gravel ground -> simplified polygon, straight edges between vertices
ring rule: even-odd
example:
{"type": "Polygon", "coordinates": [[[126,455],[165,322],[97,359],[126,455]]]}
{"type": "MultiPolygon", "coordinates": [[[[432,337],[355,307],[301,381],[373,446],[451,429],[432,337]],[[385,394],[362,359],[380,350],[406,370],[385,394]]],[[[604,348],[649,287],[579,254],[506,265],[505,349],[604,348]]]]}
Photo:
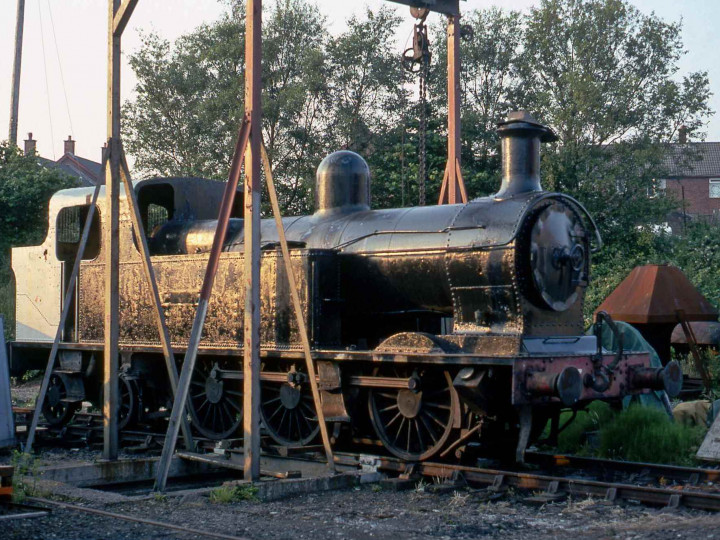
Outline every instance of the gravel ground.
{"type": "MultiPolygon", "coordinates": [[[[171,497],[139,502],[126,502],[103,505],[92,501],[72,501],[116,513],[151,519],[197,529],[255,539],[362,539],[369,538],[385,540],[418,539],[469,539],[473,538],[534,539],[546,538],[576,540],[580,538],[599,539],[612,538],[633,539],[720,538],[720,515],[691,511],[667,512],[636,505],[609,506],[594,500],[572,500],[538,507],[523,503],[522,494],[511,494],[498,501],[486,502],[480,492],[462,491],[446,494],[433,494],[422,491],[396,492],[380,490],[378,485],[365,485],[356,489],[321,493],[272,502],[238,502],[227,504],[213,504],[204,496],[171,497]]],[[[3,522],[0,539],[81,540],[196,538],[202,537],[156,527],[73,511],[54,508],[49,517],[3,522]]],[[[99,455],[95,451],[73,449],[43,450],[37,461],[41,465],[93,462],[99,455]]],[[[32,403],[40,382],[32,381],[13,388],[13,399],[16,404],[32,403]]],[[[10,455],[0,455],[0,463],[10,462],[10,455]]]]}
{"type": "Polygon", "coordinates": [[[13,406],[26,407],[33,407],[39,391],[41,383],[41,376],[39,375],[28,381],[19,381],[18,384],[13,384],[11,387],[11,396],[13,406]]]}
{"type": "MultiPolygon", "coordinates": [[[[472,538],[535,539],[619,538],[630,539],[720,538],[720,515],[685,511],[669,513],[640,506],[608,506],[594,500],[574,500],[537,507],[524,504],[519,495],[511,495],[500,501],[484,502],[478,492],[462,491],[441,495],[415,491],[405,492],[378,491],[377,486],[364,486],[355,489],[302,496],[275,502],[241,502],[216,505],[204,497],[170,498],[138,502],[127,502],[101,506],[106,510],[199,529],[255,539],[359,539],[370,538],[383,540],[472,538]]],[[[193,535],[71,511],[55,509],[49,517],[11,522],[5,525],[1,537],[5,539],[82,539],[197,538],[193,535]]]]}

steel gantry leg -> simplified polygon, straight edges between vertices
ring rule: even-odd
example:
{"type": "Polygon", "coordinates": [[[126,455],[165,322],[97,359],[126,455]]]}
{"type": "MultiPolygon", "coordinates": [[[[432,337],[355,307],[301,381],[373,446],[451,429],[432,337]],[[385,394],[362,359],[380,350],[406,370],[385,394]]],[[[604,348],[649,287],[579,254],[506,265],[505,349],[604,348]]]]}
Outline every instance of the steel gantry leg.
{"type": "Polygon", "coordinates": [[[187,350],[184,359],[168,427],[167,434],[158,466],[155,487],[155,491],[164,491],[171,462],[177,440],[180,418],[186,405],[192,373],[194,369],[205,320],[216,274],[240,177],[243,162],[250,134],[250,122],[245,114],[239,133],[232,161],[229,180],[226,185],[221,203],[217,226],[201,290],[196,314],[193,323],[187,350]]]}
{"type": "Polygon", "coordinates": [[[261,158],[260,153],[262,138],[261,84],[261,35],[262,11],[261,0],[248,0],[246,10],[245,65],[245,110],[250,122],[249,150],[245,155],[244,216],[244,335],[243,358],[244,385],[243,400],[243,420],[244,476],[246,480],[258,480],[260,476],[260,382],[260,236],[261,158]]]}
{"type": "Polygon", "coordinates": [[[461,169],[461,112],[460,107],[461,103],[460,70],[460,14],[453,16],[448,16],[447,37],[448,101],[448,156],[438,204],[446,204],[467,203],[467,195],[461,169]]]}

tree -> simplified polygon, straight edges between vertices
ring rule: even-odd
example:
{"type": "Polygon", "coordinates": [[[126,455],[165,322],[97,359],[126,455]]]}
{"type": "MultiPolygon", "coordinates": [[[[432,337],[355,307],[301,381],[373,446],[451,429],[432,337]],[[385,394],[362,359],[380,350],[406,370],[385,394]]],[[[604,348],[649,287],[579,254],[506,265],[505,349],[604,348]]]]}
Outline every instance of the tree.
{"type": "MultiPolygon", "coordinates": [[[[381,138],[398,125],[404,92],[399,65],[390,44],[396,17],[390,9],[367,10],[364,18],[351,18],[346,32],[332,39],[327,30],[327,22],[316,7],[305,0],[280,0],[267,7],[263,31],[263,132],[283,209],[291,214],[311,211],[315,169],[325,154],[339,148],[351,148],[372,158],[381,138]]],[[[138,79],[135,99],[125,104],[127,150],[135,159],[135,167],[142,175],[194,175],[219,179],[227,177],[233,146],[243,110],[244,62],[244,3],[236,0],[227,3],[230,9],[218,22],[204,25],[177,40],[173,45],[153,34],[144,35],[142,47],[129,58],[138,79]]]]}
{"type": "Polygon", "coordinates": [[[7,260],[7,252],[11,246],[34,245],[41,243],[47,233],[48,206],[50,198],[56,191],[76,186],[75,180],[56,169],[42,166],[35,155],[25,155],[15,146],[0,142],[0,257],[7,260]]]}
{"type": "MultiPolygon", "coordinates": [[[[523,20],[520,12],[493,7],[486,10],[473,10],[462,17],[461,24],[471,30],[468,37],[461,39],[460,47],[462,120],[461,127],[463,176],[469,193],[475,196],[491,194],[498,190],[500,162],[499,140],[496,134],[496,124],[507,111],[514,108],[513,100],[518,82],[514,72],[520,59],[523,33],[523,20]]],[[[442,24],[433,27],[434,62],[431,79],[433,102],[440,116],[447,115],[447,48],[446,25],[444,19],[442,24]]]]}
{"type": "MultiPolygon", "coordinates": [[[[598,256],[593,287],[620,280],[633,265],[660,259],[665,256],[663,237],[652,232],[653,226],[662,222],[677,203],[667,198],[650,198],[654,179],[663,177],[664,143],[674,140],[681,124],[695,137],[703,136],[700,130],[710,111],[707,73],[700,72],[678,77],[678,62],[683,53],[680,24],[664,22],[654,15],[644,15],[625,0],[543,0],[539,7],[531,9],[526,19],[522,53],[516,66],[516,104],[530,110],[556,130],[560,142],[544,147],[543,172],[545,188],[569,193],[583,202],[595,217],[606,241],[606,249],[598,256]]],[[[591,289],[588,311],[595,307],[598,295],[591,289]]]]}

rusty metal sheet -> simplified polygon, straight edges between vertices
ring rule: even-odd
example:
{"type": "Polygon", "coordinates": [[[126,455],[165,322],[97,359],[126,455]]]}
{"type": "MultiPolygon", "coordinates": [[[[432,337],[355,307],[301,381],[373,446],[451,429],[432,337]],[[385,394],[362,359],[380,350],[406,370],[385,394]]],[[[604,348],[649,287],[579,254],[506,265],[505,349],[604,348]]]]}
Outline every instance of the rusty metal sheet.
{"type": "MultiPolygon", "coordinates": [[[[530,396],[525,387],[529,374],[534,373],[552,374],[559,375],[565,367],[572,366],[580,371],[581,376],[594,372],[594,368],[591,355],[566,358],[559,357],[553,358],[540,358],[518,359],[513,364],[512,404],[517,405],[531,403],[555,403],[559,401],[557,397],[545,396],[530,396]]],[[[632,371],[650,366],[650,357],[648,353],[633,353],[625,355],[616,368],[609,388],[603,392],[598,392],[584,385],[580,401],[588,401],[596,399],[610,399],[632,394],[649,393],[648,389],[632,387],[632,371]]],[[[604,355],[602,364],[607,365],[613,361],[614,355],[604,355]]]]}
{"type": "MultiPolygon", "coordinates": [[[[175,346],[187,344],[197,303],[208,254],[152,258],[172,342],[175,346]]],[[[306,310],[305,317],[310,323],[313,342],[328,345],[338,344],[339,335],[338,318],[331,313],[332,303],[310,302],[308,297],[312,294],[324,299],[332,296],[332,289],[337,287],[332,278],[338,277],[335,255],[323,250],[294,250],[291,255],[293,266],[299,281],[301,298],[306,310]]],[[[243,282],[244,255],[237,253],[224,253],[221,258],[217,279],[209,307],[202,344],[220,347],[241,348],[243,339],[244,289],[238,285],[243,282]]],[[[300,342],[296,320],[292,315],[286,275],[278,251],[263,252],[261,275],[262,346],[277,348],[298,347],[300,342]]],[[[121,263],[120,282],[120,343],[125,344],[155,344],[159,342],[157,329],[152,318],[151,296],[142,275],[142,269],[139,259],[121,263]]],[[[101,296],[104,264],[100,262],[82,263],[80,277],[79,334],[81,342],[93,343],[102,342],[102,313],[101,296]]]]}
{"type": "Polygon", "coordinates": [[[614,319],[636,324],[648,324],[673,323],[678,321],[677,311],[682,310],[687,321],[718,321],[718,312],[692,284],[679,268],[669,265],[646,265],[634,268],[628,276],[605,300],[595,311],[607,311],[614,319]]]}
{"type": "MultiPolygon", "coordinates": [[[[698,345],[711,345],[716,346],[720,345],[720,322],[698,321],[689,323],[695,335],[698,345]]],[[[681,324],[678,324],[673,330],[671,337],[671,344],[687,344],[687,340],[681,324]]]]}

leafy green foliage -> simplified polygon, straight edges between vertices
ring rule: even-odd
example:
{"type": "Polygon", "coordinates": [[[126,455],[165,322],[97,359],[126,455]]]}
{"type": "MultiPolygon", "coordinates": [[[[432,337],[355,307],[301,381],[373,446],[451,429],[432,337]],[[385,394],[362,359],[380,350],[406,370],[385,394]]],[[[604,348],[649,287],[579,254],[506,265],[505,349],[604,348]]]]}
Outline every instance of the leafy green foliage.
{"type": "Polygon", "coordinates": [[[30,245],[39,244],[44,238],[47,232],[48,203],[52,194],[58,190],[75,186],[74,180],[57,170],[42,166],[35,155],[25,156],[18,148],[2,143],[0,147],[0,250],[3,254],[12,246],[30,245]]]}

